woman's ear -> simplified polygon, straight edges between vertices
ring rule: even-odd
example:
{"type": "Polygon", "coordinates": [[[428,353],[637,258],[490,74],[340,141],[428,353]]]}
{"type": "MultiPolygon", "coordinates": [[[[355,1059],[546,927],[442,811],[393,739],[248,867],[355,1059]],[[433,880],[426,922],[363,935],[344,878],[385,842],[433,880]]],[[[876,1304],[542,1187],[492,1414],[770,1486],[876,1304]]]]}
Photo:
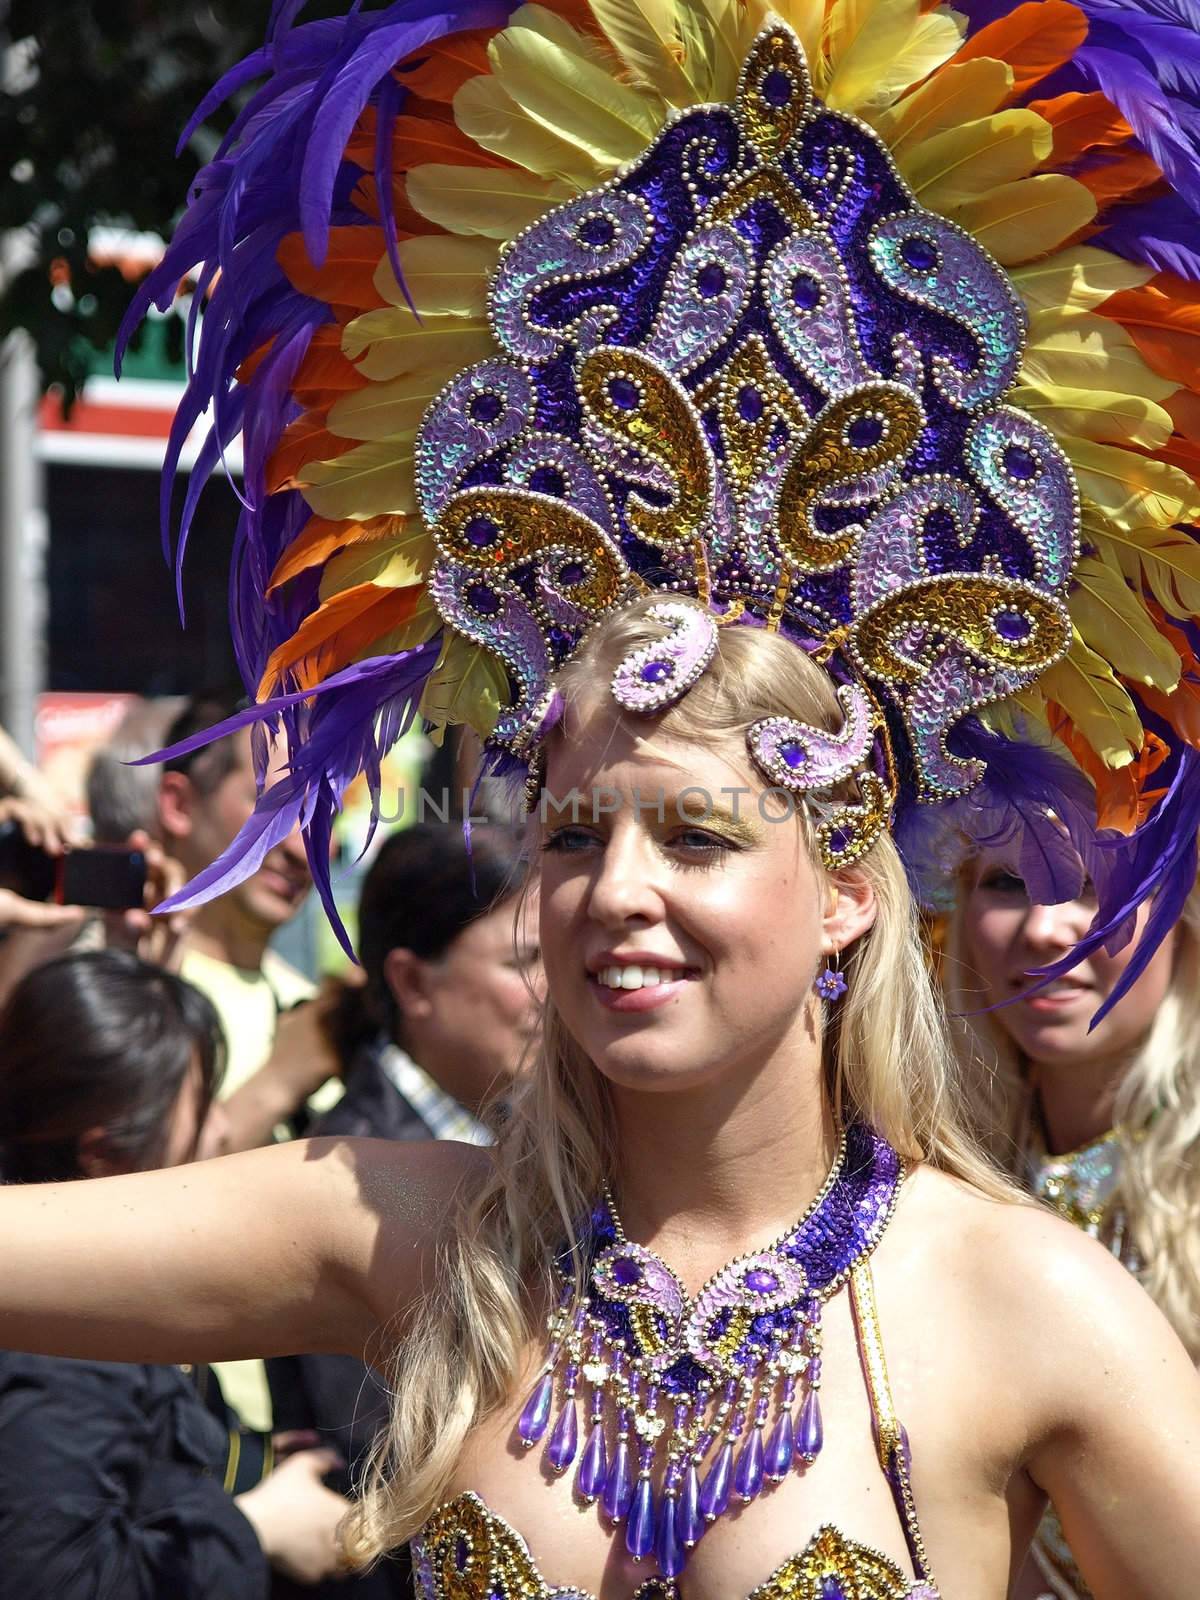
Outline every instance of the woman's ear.
{"type": "Polygon", "coordinates": [[[873,887],[865,874],[854,867],[846,867],[828,878],[828,898],[822,924],[826,953],[831,954],[852,944],[873,926],[877,913],[877,903],[873,887]]]}
{"type": "Polygon", "coordinates": [[[431,1008],[430,989],[426,962],[407,947],[396,947],[388,952],[383,961],[383,976],[400,1017],[410,1022],[424,1020],[431,1008]]]}
{"type": "Polygon", "coordinates": [[[94,1127],[80,1134],[77,1143],[77,1164],[82,1175],[88,1179],[123,1174],[131,1170],[126,1164],[113,1159],[106,1129],[102,1127],[94,1127]]]}

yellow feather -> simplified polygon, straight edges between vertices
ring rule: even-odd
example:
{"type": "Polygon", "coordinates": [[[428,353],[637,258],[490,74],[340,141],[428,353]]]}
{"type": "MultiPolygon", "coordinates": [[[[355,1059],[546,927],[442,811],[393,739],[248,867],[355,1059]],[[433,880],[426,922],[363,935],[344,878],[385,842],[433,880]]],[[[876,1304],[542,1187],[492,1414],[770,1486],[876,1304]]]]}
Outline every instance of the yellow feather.
{"type": "Polygon", "coordinates": [[[1115,321],[1087,313],[1074,314],[1051,310],[1035,313],[1030,319],[1029,334],[1021,370],[1022,381],[1061,388],[1096,388],[1117,390],[1161,403],[1176,391],[1178,385],[1151,372],[1126,329],[1115,321]]]}
{"type": "Polygon", "coordinates": [[[1148,449],[1157,449],[1169,439],[1173,431],[1173,422],[1169,413],[1154,402],[1143,397],[1105,390],[1061,387],[1042,383],[1018,385],[1008,396],[1010,403],[1033,414],[1056,434],[1069,434],[1101,442],[1132,443],[1148,449]]]}
{"type": "Polygon", "coordinates": [[[848,52],[862,30],[870,20],[876,0],[832,0],[832,4],[827,4],[819,53],[808,57],[814,86],[819,95],[824,95],[834,64],[848,52]]]}
{"type": "Polygon", "coordinates": [[[902,173],[907,176],[906,154],[909,150],[941,132],[990,115],[1002,106],[1012,87],[1014,73],[1007,63],[987,58],[948,65],[900,102],[868,115],[868,119],[889,145],[902,173]]]}
{"type": "Polygon", "coordinates": [[[1072,618],[1083,639],[1125,678],[1141,682],[1169,693],[1179,684],[1180,658],[1172,646],[1163,636],[1119,571],[1093,556],[1083,556],[1074,570],[1069,606],[1072,618]]]}
{"type": "Polygon", "coordinates": [[[825,0],[782,0],[770,9],[782,17],[793,29],[800,41],[811,70],[815,71],[815,64],[820,58],[825,11],[825,0]]]}
{"type": "MultiPolygon", "coordinates": [[[[538,26],[509,26],[492,41],[488,53],[503,91],[531,119],[590,156],[603,173],[641,155],[663,125],[667,108],[659,97],[615,80],[611,71],[569,48],[538,26]]],[[[526,6],[521,13],[540,12],[541,7],[526,6]]]]}
{"type": "Polygon", "coordinates": [[[381,588],[402,588],[425,580],[436,556],[436,550],[432,538],[418,518],[408,519],[401,535],[366,546],[355,546],[342,551],[326,564],[321,576],[320,597],[323,602],[335,594],[368,581],[381,588]]]}
{"type": "Polygon", "coordinates": [[[1163,527],[1196,520],[1200,515],[1200,490],[1187,474],[1171,465],[1113,446],[1068,436],[1061,442],[1075,469],[1081,495],[1091,502],[1106,519],[1125,531],[1148,524],[1163,527]]]}
{"type": "Polygon", "coordinates": [[[317,514],[332,520],[354,520],[383,515],[413,516],[417,510],[414,490],[412,445],[402,448],[391,441],[369,441],[333,460],[315,463],[306,467],[302,487],[306,501],[317,514]]]}
{"type": "Polygon", "coordinates": [[[430,367],[456,371],[494,352],[494,341],[486,323],[462,317],[430,317],[418,322],[406,307],[366,312],[346,325],[342,342],[343,353],[371,380],[384,381],[430,367]]]}
{"type": "Polygon", "coordinates": [[[980,196],[955,209],[953,219],[975,235],[980,244],[1005,267],[1035,260],[1058,247],[1094,219],[1098,205],[1090,192],[1070,176],[1046,172],[1000,185],[987,196],[980,196]]]}
{"type": "Polygon", "coordinates": [[[414,208],[430,221],[456,234],[478,235],[506,241],[537,220],[552,204],[572,197],[575,188],[560,181],[547,180],[512,168],[487,167],[477,168],[449,164],[427,163],[411,169],[406,181],[407,195],[414,208]]]}
{"type": "Polygon", "coordinates": [[[1066,658],[1056,663],[1043,675],[1041,686],[1045,696],[1059,704],[1105,765],[1113,770],[1130,764],[1143,742],[1143,731],[1136,707],[1105,661],[1085,643],[1077,628],[1073,628],[1072,646],[1066,658]]]}
{"type": "Polygon", "coordinates": [[[591,0],[592,13],[635,82],[647,86],[676,107],[689,105],[701,96],[696,82],[697,62],[686,57],[678,25],[679,8],[670,0],[591,0]]]}
{"type": "Polygon", "coordinates": [[[424,412],[455,371],[451,368],[423,369],[419,372],[385,383],[375,383],[342,396],[330,409],[327,423],[330,432],[340,437],[361,440],[391,440],[395,443],[411,444],[424,412]]]}
{"type": "Polygon", "coordinates": [[[496,656],[456,632],[449,632],[444,639],[440,655],[422,694],[418,712],[432,724],[430,736],[435,744],[441,744],[445,726],[467,722],[484,739],[489,735],[495,725],[501,706],[507,702],[509,694],[507,674],[496,656]]]}
{"type": "Polygon", "coordinates": [[[372,655],[398,654],[426,642],[434,636],[442,625],[442,619],[427,589],[418,599],[412,614],[405,623],[386,632],[371,644],[372,655]]]}
{"type": "Polygon", "coordinates": [[[579,147],[535,122],[507,95],[497,77],[485,73],[467,80],[455,94],[453,105],[455,120],[461,130],[481,147],[536,174],[563,181],[580,191],[594,185],[603,174],[597,162],[579,147]]]}
{"type": "Polygon", "coordinates": [[[942,10],[921,13],[919,0],[890,0],[876,6],[869,25],[861,31],[840,57],[833,59],[825,99],[830,108],[860,114],[865,108],[887,105],[915,82],[921,81],[951,58],[961,45],[964,23],[958,16],[942,10]]]}
{"type": "Polygon", "coordinates": [[[1046,703],[1039,686],[1035,685],[1020,693],[1010,695],[1003,700],[981,708],[979,715],[988,727],[1010,738],[1022,741],[1031,741],[1051,748],[1062,749],[1058,741],[1053,738],[1048,727],[1046,703]]]}
{"type": "Polygon", "coordinates": [[[1113,558],[1129,581],[1144,585],[1169,614],[1181,617],[1200,616],[1200,545],[1186,533],[1178,529],[1146,526],[1125,530],[1084,519],[1084,537],[1104,554],[1113,558]]]}
{"type": "MultiPolygon", "coordinates": [[[[759,0],[676,0],[685,58],[690,64],[689,72],[697,84],[697,101],[730,102],[734,100],[742,66],[754,38],[774,11],[788,12],[798,4],[802,7],[802,18],[815,7],[819,10],[823,0],[790,0],[789,5],[778,8],[766,6],[759,0]]],[[[802,27],[797,29],[807,54],[808,42],[802,27]]]]}
{"type": "MultiPolygon", "coordinates": [[[[473,237],[425,235],[398,244],[400,262],[409,293],[420,315],[484,317],[488,277],[498,258],[498,246],[494,241],[473,237]]],[[[385,254],[374,274],[374,284],[379,293],[393,305],[405,305],[404,297],[385,254]]]]}
{"type": "Polygon", "coordinates": [[[969,201],[985,199],[1002,186],[1026,175],[1052,152],[1053,134],[1049,124],[1034,112],[1020,109],[999,112],[936,134],[908,150],[904,173],[918,199],[928,208],[947,212],[969,201]]]}
{"type": "Polygon", "coordinates": [[[1091,246],[1076,245],[1056,253],[1039,262],[1014,268],[1010,274],[1015,288],[1031,312],[1069,307],[1075,310],[1094,309],[1118,291],[1139,287],[1153,278],[1153,270],[1091,246]]]}

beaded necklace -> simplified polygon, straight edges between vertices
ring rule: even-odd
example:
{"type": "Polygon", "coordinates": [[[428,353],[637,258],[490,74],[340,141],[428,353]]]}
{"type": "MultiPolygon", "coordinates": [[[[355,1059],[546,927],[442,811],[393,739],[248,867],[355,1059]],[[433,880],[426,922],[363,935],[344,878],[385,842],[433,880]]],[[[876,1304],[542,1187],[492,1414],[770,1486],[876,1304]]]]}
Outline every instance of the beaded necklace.
{"type": "Polygon", "coordinates": [[[582,1296],[575,1295],[569,1255],[559,1263],[562,1297],[549,1319],[548,1358],[519,1418],[518,1433],[527,1449],[544,1440],[544,1458],[554,1473],[565,1474],[574,1463],[576,1492],[615,1525],[624,1523],[626,1548],[637,1561],[653,1555],[663,1578],[682,1573],[689,1552],[735,1498],[744,1503],[817,1458],[825,1435],[820,1403],[822,1306],[877,1243],[888,1223],[905,1169],[894,1149],[863,1124],[853,1124],[844,1131],[830,1176],[804,1215],[775,1244],[731,1261],[690,1298],[673,1270],[655,1253],[628,1240],[607,1187],[581,1231],[577,1246],[587,1274],[582,1296]],[[580,1383],[590,1390],[582,1452],[580,1448],[580,1383]],[[560,1407],[551,1427],[556,1390],[560,1407]]]}

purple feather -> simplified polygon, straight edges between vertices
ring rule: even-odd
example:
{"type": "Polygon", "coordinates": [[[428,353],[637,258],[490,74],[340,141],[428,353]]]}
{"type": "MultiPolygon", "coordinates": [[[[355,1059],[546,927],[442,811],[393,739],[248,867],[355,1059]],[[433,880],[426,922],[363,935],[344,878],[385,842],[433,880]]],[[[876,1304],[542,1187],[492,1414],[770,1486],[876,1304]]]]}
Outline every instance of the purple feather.
{"type": "Polygon", "coordinates": [[[372,658],[352,665],[317,686],[247,708],[210,729],[135,764],[182,756],[212,741],[290,711],[302,711],[301,740],[289,740],[291,760],[285,774],[260,795],[254,813],[227,849],[208,867],[158,909],[165,912],[208,903],[257,871],[268,852],[301,825],[314,882],[339,941],[353,959],[354,952],[336,908],[330,875],[329,850],[332,823],[347,787],[364,769],[374,776],[374,793],[377,800],[381,756],[411,722],[425,682],[439,655],[441,640],[437,637],[397,656],[372,658]]]}
{"type": "Polygon", "coordinates": [[[1106,249],[1128,260],[1143,263],[1158,271],[1170,271],[1192,281],[1200,281],[1200,219],[1178,194],[1166,194],[1153,199],[1121,208],[1113,213],[1106,226],[1089,241],[1092,245],[1106,249]]]}

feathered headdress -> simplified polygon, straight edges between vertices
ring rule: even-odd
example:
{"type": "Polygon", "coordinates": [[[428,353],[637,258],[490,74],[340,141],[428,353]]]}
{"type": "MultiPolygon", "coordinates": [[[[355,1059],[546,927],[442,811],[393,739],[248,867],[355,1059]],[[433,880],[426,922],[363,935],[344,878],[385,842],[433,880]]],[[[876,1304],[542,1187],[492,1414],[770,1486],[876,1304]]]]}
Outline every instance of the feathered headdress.
{"type": "MultiPolygon", "coordinates": [[[[343,792],[418,714],[436,731],[469,722],[499,768],[528,760],[546,723],[553,673],[598,616],[648,590],[692,597],[655,658],[627,664],[623,703],[654,706],[656,684],[696,662],[693,615],[778,628],[824,663],[839,686],[863,804],[823,842],[836,862],[887,822],[925,889],[968,842],[1012,840],[1036,899],[1074,896],[1085,861],[1101,906],[1082,950],[1127,939],[1138,904],[1156,898],[1128,983],[1175,917],[1194,880],[1198,824],[1200,520],[1200,36],[1185,0],[969,0],[957,9],[904,0],[594,0],[438,9],[422,0],[306,25],[280,0],[268,43],[216,86],[183,136],[230,95],[246,96],[232,130],[198,180],[172,246],[131,307],[129,325],[195,272],[203,331],[168,455],[163,511],[182,441],[210,402],[214,416],[174,546],[181,568],[195,496],[229,440],[242,431],[246,479],[230,589],[236,651],[257,717],[282,720],[292,759],[237,841],[187,892],[198,901],[250,871],[299,819],[327,907],[329,829],[343,792]]],[[[798,769],[843,773],[833,741],[796,725],[758,728],[751,750],[765,773],[803,791],[798,769]]]]}

